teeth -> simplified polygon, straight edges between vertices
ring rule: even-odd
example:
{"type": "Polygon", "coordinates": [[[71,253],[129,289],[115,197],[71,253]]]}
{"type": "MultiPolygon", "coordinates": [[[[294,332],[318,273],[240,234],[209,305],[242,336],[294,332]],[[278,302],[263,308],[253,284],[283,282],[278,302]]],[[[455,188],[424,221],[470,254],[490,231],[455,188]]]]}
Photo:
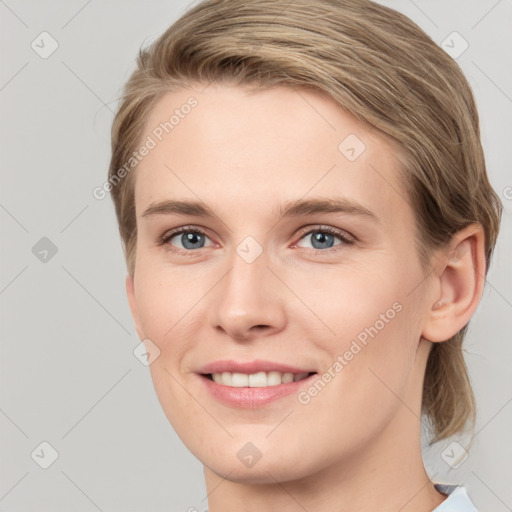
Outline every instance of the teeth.
{"type": "Polygon", "coordinates": [[[245,387],[249,386],[249,375],[240,373],[233,373],[232,376],[232,381],[231,386],[236,387],[245,387]]]}
{"type": "Polygon", "coordinates": [[[249,387],[266,387],[267,385],[267,374],[264,372],[257,372],[259,373],[251,374],[248,377],[248,383],[249,387]]]}
{"type": "Polygon", "coordinates": [[[291,373],[284,373],[281,379],[282,379],[282,383],[286,383],[293,382],[293,374],[291,373]]]}
{"type": "Polygon", "coordinates": [[[294,377],[294,381],[296,382],[302,380],[307,377],[308,377],[309,373],[308,372],[304,372],[304,373],[295,374],[294,377]]]}
{"type": "Polygon", "coordinates": [[[216,373],[212,374],[214,382],[224,385],[234,387],[262,387],[275,386],[284,383],[297,382],[307,377],[310,374],[306,372],[296,374],[290,373],[284,373],[276,371],[271,371],[269,372],[259,372],[252,374],[236,373],[228,372],[216,373]]]}
{"type": "Polygon", "coordinates": [[[282,375],[280,372],[276,371],[271,371],[266,374],[267,376],[267,385],[270,386],[278,385],[282,383],[282,375]]]}
{"type": "MultiPolygon", "coordinates": [[[[228,372],[222,372],[224,373],[220,374],[222,378],[222,382],[223,382],[227,385],[231,386],[232,384],[232,373],[228,372]]],[[[217,375],[219,375],[218,373],[217,375]]]]}

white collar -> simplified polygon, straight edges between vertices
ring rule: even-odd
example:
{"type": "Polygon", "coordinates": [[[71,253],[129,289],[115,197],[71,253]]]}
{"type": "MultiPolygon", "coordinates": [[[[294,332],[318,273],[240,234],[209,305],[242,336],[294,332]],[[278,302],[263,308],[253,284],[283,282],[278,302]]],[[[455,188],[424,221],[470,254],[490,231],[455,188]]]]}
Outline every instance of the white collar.
{"type": "Polygon", "coordinates": [[[452,484],[439,484],[434,484],[435,489],[439,492],[448,496],[448,498],[440,505],[431,512],[478,512],[477,510],[471,501],[464,486],[452,484]]]}

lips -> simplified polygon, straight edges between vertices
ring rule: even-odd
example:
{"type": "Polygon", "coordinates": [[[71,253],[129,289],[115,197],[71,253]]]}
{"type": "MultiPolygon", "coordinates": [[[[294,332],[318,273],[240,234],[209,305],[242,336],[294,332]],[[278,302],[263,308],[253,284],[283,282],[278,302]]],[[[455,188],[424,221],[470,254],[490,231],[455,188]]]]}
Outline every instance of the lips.
{"type": "Polygon", "coordinates": [[[197,373],[201,384],[211,397],[224,405],[240,409],[250,409],[269,406],[276,401],[290,399],[306,386],[311,385],[312,380],[316,378],[317,372],[311,371],[306,367],[297,367],[269,361],[257,360],[252,362],[219,361],[203,366],[197,373]]]}

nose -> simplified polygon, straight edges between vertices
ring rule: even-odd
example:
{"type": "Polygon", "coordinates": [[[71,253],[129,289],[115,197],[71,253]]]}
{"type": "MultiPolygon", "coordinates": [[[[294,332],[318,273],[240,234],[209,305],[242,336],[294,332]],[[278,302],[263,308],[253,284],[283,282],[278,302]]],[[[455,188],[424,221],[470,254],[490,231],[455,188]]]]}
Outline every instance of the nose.
{"type": "Polygon", "coordinates": [[[211,295],[210,314],[210,324],[217,330],[238,341],[248,341],[256,337],[262,337],[274,334],[282,330],[286,323],[285,305],[286,299],[284,286],[270,269],[268,265],[268,260],[264,251],[255,261],[247,262],[234,251],[230,269],[211,295]]]}

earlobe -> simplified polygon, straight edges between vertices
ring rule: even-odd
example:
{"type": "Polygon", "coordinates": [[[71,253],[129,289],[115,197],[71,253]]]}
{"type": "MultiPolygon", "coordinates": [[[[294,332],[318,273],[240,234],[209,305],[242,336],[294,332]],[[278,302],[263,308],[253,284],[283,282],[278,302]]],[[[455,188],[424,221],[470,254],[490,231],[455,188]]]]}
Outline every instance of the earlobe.
{"type": "Polygon", "coordinates": [[[438,261],[442,271],[435,277],[438,281],[435,288],[439,294],[434,298],[423,329],[422,337],[431,342],[441,342],[449,339],[464,327],[468,323],[478,306],[482,295],[485,279],[485,240],[482,226],[478,224],[473,224],[454,234],[449,246],[440,253],[438,261]]]}
{"type": "Polygon", "coordinates": [[[126,292],[133,320],[134,320],[135,327],[140,340],[144,339],[144,338],[140,324],[136,299],[135,292],[134,277],[129,274],[126,277],[125,282],[126,292]]]}

